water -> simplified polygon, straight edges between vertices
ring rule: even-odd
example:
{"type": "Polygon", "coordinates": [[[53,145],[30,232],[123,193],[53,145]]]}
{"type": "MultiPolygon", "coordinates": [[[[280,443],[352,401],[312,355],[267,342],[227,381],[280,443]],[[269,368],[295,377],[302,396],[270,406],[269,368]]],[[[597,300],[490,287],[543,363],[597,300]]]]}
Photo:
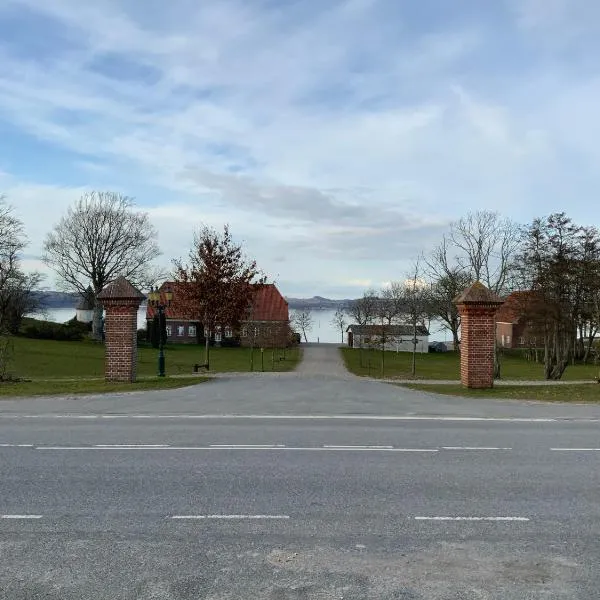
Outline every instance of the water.
{"type": "MultiPolygon", "coordinates": [[[[335,310],[312,310],[313,325],[310,331],[307,331],[307,337],[309,342],[337,343],[342,343],[342,337],[340,329],[332,323],[335,310]]],[[[37,315],[31,315],[35,318],[44,319],[60,323],[63,323],[71,319],[75,316],[75,309],[71,308],[57,308],[53,309],[49,309],[37,315]]],[[[451,336],[447,331],[443,331],[439,323],[431,323],[431,330],[430,341],[451,341],[451,336]]],[[[138,328],[146,328],[146,307],[142,306],[138,312],[138,328]]],[[[290,317],[294,314],[294,309],[290,309],[290,317]]],[[[347,316],[347,321],[346,328],[351,322],[347,316]]],[[[346,335],[344,332],[344,344],[346,340],[346,335]]]]}
{"type": "MultiPolygon", "coordinates": [[[[34,318],[46,320],[58,323],[64,323],[75,317],[76,313],[75,308],[55,308],[51,309],[47,309],[39,313],[31,315],[27,315],[34,318]]],[[[146,328],[146,307],[144,306],[139,308],[137,321],[138,323],[138,328],[146,328]]]]}
{"type": "MultiPolygon", "coordinates": [[[[331,323],[335,310],[315,310],[313,313],[313,325],[312,330],[307,332],[308,340],[310,342],[341,343],[341,331],[331,323]]],[[[30,315],[36,318],[43,319],[59,323],[63,323],[71,319],[75,316],[75,308],[55,308],[53,309],[48,309],[41,313],[34,315],[30,315]]],[[[138,328],[146,328],[146,307],[142,306],[138,312],[138,328]]],[[[294,312],[292,308],[290,317],[294,312]]]]}

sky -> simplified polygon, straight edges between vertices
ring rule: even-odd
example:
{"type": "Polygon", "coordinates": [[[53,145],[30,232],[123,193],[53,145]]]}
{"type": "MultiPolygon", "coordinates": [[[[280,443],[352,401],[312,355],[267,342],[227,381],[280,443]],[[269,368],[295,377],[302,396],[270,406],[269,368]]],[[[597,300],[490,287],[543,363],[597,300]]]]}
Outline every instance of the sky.
{"type": "MultiPolygon", "coordinates": [[[[0,0],[0,189],[24,222],[30,240],[23,266],[48,272],[40,260],[44,237],[68,207],[88,189],[113,190],[135,198],[138,209],[147,211],[158,231],[164,268],[188,253],[194,232],[201,224],[230,225],[233,235],[286,296],[358,297],[367,287],[405,278],[414,260],[439,242],[451,221],[477,209],[495,210],[521,224],[562,209],[580,224],[600,224],[600,62],[600,3],[595,0],[281,0],[94,0],[0,0]]],[[[55,287],[51,273],[44,284],[55,287]]]]}

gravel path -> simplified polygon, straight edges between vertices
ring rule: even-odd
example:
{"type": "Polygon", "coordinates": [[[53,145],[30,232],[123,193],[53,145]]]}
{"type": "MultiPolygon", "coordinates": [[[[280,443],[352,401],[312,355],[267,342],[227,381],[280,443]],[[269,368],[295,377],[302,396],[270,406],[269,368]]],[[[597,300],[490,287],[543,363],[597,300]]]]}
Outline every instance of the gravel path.
{"type": "Polygon", "coordinates": [[[312,344],[302,344],[303,357],[295,372],[302,375],[325,375],[338,378],[354,378],[355,376],[349,373],[344,366],[338,344],[312,344]]]}

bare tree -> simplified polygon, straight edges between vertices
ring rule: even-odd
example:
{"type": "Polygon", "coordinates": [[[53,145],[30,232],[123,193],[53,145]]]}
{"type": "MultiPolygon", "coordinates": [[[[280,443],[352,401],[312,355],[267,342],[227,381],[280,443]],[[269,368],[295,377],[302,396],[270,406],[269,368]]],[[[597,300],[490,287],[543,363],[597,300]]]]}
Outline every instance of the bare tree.
{"type": "Polygon", "coordinates": [[[387,345],[396,338],[392,335],[393,327],[403,316],[405,309],[405,299],[404,288],[401,282],[391,282],[388,286],[384,287],[377,298],[375,304],[375,314],[373,320],[377,322],[379,335],[377,339],[379,340],[381,352],[381,372],[382,378],[385,374],[385,352],[387,345]]]}
{"type": "Polygon", "coordinates": [[[174,298],[183,314],[202,323],[205,337],[205,367],[210,369],[210,338],[217,326],[236,328],[252,309],[252,297],[257,288],[265,283],[266,278],[259,270],[255,260],[246,259],[242,245],[234,242],[228,226],[225,225],[222,234],[210,227],[204,226],[194,236],[193,246],[189,254],[189,262],[175,261],[177,283],[174,298]]]}
{"type": "MultiPolygon", "coordinates": [[[[376,292],[373,290],[366,290],[362,297],[351,302],[348,308],[348,314],[350,317],[357,325],[362,326],[370,325],[376,317],[378,300],[376,292]]],[[[362,341],[359,347],[359,357],[361,368],[363,365],[363,352],[362,341]]]]}
{"type": "Polygon", "coordinates": [[[405,283],[404,290],[404,303],[407,319],[412,328],[412,350],[411,373],[413,377],[416,375],[416,352],[418,341],[418,331],[419,327],[425,327],[425,322],[428,317],[430,309],[429,287],[423,278],[422,264],[420,260],[416,260],[410,273],[405,283]]]}
{"type": "MultiPolygon", "coordinates": [[[[96,297],[106,285],[118,277],[123,276],[139,287],[149,287],[158,274],[151,267],[152,263],[160,254],[156,241],[158,234],[151,224],[147,213],[135,211],[133,199],[113,192],[93,192],[85,193],[66,213],[47,236],[44,245],[44,262],[57,273],[61,286],[84,294],[90,284],[96,297]]],[[[93,325],[94,337],[99,338],[101,334],[102,305],[96,300],[93,325]]]]}
{"type": "Polygon", "coordinates": [[[430,308],[432,316],[442,321],[445,328],[449,330],[452,336],[454,349],[458,352],[460,341],[459,334],[461,321],[457,306],[454,304],[454,300],[472,281],[472,275],[456,264],[449,251],[447,237],[444,237],[439,245],[435,248],[431,254],[423,259],[424,271],[431,283],[429,291],[430,308]]]}
{"type": "Polygon", "coordinates": [[[33,292],[40,280],[40,274],[27,274],[23,272],[21,267],[20,256],[26,245],[26,239],[22,222],[14,215],[13,208],[0,195],[0,381],[8,377],[8,369],[13,346],[9,338],[11,334],[17,333],[24,315],[35,310],[37,302],[33,292]]]}
{"type": "Polygon", "coordinates": [[[522,237],[522,231],[520,226],[507,218],[502,218],[498,212],[484,210],[471,213],[451,224],[451,229],[449,239],[456,252],[455,260],[457,265],[471,277],[471,282],[480,281],[496,294],[501,295],[507,292],[510,287],[511,274],[514,270],[516,257],[522,237]]]}
{"type": "Polygon", "coordinates": [[[347,323],[347,318],[346,311],[342,307],[338,307],[335,312],[331,321],[332,325],[340,330],[341,334],[341,343],[344,344],[344,333],[347,323]]]}
{"type": "Polygon", "coordinates": [[[303,335],[306,342],[308,342],[307,337],[307,331],[310,331],[312,329],[314,322],[312,311],[308,306],[303,308],[295,311],[291,319],[291,323],[299,329],[303,335]]]}

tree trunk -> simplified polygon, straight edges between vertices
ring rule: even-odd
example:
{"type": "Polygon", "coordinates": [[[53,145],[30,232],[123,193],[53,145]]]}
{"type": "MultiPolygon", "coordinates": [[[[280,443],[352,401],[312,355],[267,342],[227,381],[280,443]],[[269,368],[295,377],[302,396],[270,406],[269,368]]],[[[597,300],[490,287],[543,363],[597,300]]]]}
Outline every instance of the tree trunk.
{"type": "Polygon", "coordinates": [[[416,375],[416,355],[417,337],[416,333],[417,329],[416,324],[416,320],[413,324],[413,351],[412,356],[411,373],[413,377],[413,379],[416,375]]]}
{"type": "Polygon", "coordinates": [[[460,349],[460,341],[458,333],[459,329],[459,325],[457,321],[453,320],[451,330],[452,335],[453,339],[453,350],[455,351],[459,351],[460,349]]]}
{"type": "Polygon", "coordinates": [[[205,366],[207,370],[210,370],[210,366],[209,362],[210,356],[210,331],[206,326],[204,330],[205,338],[205,366]]]}
{"type": "Polygon", "coordinates": [[[501,379],[501,350],[497,342],[495,342],[494,353],[494,379],[501,379]]]}
{"type": "Polygon", "coordinates": [[[96,301],[93,312],[92,329],[92,334],[94,339],[100,342],[103,338],[104,331],[103,330],[103,307],[101,303],[97,300],[96,301]]]}
{"type": "Polygon", "coordinates": [[[583,364],[588,364],[589,359],[596,335],[597,331],[592,324],[590,327],[589,333],[587,337],[583,359],[583,364]]]}

